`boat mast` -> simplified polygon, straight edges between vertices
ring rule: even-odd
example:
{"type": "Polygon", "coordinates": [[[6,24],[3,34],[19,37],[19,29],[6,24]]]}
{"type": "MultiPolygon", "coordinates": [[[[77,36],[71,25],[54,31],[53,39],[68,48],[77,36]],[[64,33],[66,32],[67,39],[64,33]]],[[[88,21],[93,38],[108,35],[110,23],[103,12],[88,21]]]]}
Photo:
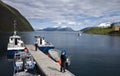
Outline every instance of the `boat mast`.
{"type": "Polygon", "coordinates": [[[14,35],[16,35],[16,24],[17,26],[16,20],[14,20],[14,35]]]}

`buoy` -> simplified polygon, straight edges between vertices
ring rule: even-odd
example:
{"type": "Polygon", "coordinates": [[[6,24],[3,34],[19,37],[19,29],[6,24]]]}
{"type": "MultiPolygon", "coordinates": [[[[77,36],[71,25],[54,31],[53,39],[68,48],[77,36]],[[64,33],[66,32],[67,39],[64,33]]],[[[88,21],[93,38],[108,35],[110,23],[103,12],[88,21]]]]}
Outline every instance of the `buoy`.
{"type": "Polygon", "coordinates": [[[25,47],[24,52],[28,52],[28,49],[26,48],[25,47]]]}

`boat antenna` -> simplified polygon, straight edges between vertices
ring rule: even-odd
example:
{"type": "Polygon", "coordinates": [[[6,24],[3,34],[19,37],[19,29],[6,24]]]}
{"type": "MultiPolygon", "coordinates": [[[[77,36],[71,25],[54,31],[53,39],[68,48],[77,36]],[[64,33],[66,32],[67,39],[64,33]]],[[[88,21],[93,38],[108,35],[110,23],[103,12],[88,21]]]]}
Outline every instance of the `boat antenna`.
{"type": "Polygon", "coordinates": [[[16,20],[14,20],[14,35],[16,35],[16,24],[17,26],[16,20]]]}

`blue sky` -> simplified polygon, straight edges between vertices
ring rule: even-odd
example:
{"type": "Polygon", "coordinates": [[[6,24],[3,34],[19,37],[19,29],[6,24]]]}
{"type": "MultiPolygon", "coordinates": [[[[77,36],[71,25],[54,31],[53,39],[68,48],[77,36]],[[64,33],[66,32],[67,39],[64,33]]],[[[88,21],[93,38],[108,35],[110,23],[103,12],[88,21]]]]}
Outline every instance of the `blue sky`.
{"type": "Polygon", "coordinates": [[[86,27],[96,26],[100,24],[100,23],[115,22],[120,22],[120,0],[1,0],[4,2],[12,6],[18,10],[22,15],[26,17],[28,21],[32,24],[33,28],[37,29],[41,29],[46,27],[63,26],[67,26],[73,28],[75,30],[79,30],[86,27]]]}

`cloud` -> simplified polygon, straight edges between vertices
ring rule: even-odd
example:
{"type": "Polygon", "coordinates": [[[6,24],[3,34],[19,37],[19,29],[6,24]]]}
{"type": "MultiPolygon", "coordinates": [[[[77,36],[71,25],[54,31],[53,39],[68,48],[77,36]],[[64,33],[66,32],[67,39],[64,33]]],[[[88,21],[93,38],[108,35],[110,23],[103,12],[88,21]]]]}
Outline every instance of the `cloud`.
{"type": "Polygon", "coordinates": [[[19,10],[28,20],[32,20],[36,19],[41,20],[45,20],[53,22],[60,24],[76,25],[80,25],[84,26],[86,25],[91,26],[99,24],[100,22],[115,21],[119,21],[120,19],[120,10],[119,12],[120,4],[120,0],[2,0],[6,3],[9,4],[19,10]]]}

